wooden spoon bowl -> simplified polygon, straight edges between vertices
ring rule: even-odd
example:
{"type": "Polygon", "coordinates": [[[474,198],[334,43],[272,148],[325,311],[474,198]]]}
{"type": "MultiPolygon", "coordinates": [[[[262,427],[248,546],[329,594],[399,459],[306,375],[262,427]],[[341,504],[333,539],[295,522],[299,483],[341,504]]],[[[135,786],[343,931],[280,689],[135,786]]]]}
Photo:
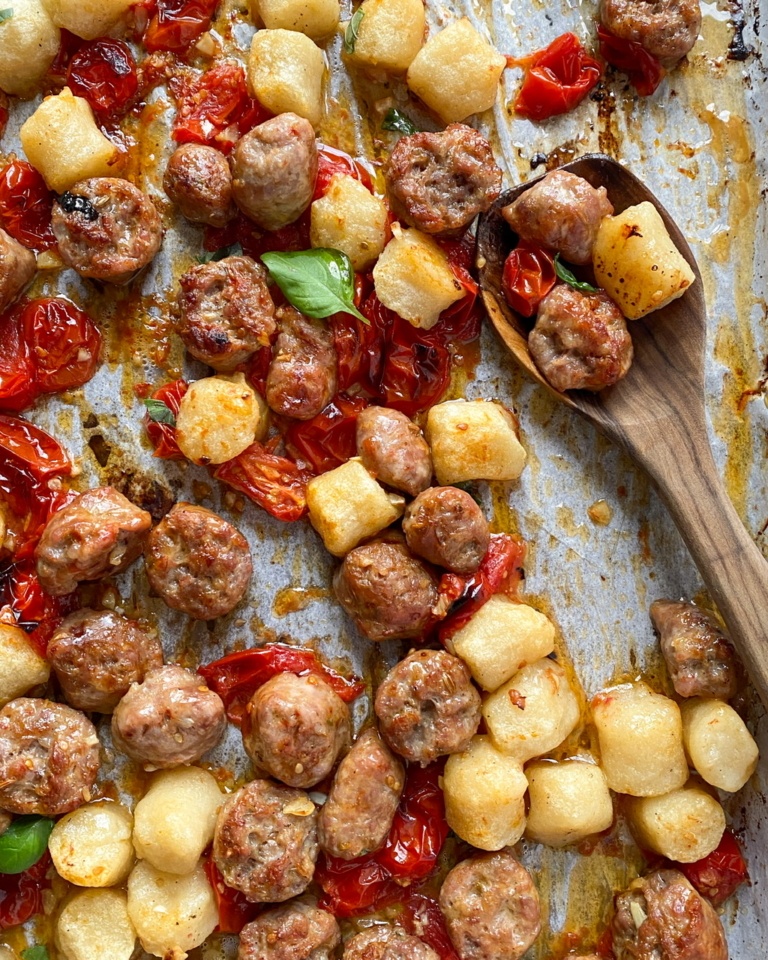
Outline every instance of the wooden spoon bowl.
{"type": "Polygon", "coordinates": [[[642,181],[609,156],[592,153],[561,167],[596,186],[604,186],[617,213],[632,205],[648,200],[656,206],[675,245],[694,271],[696,279],[683,296],[642,319],[627,323],[634,345],[634,361],[624,380],[597,393],[582,391],[559,392],[549,385],[534,363],[528,350],[527,332],[531,325],[509,307],[500,289],[504,263],[517,238],[500,211],[537,180],[520,185],[502,195],[480,221],[478,232],[478,264],[483,299],[492,323],[516,361],[548,391],[626,449],[654,480],[725,622],[764,705],[768,707],[768,564],[741,522],[722,485],[709,444],[704,400],[705,388],[706,309],[700,272],[686,239],[667,211],[642,181]]]}

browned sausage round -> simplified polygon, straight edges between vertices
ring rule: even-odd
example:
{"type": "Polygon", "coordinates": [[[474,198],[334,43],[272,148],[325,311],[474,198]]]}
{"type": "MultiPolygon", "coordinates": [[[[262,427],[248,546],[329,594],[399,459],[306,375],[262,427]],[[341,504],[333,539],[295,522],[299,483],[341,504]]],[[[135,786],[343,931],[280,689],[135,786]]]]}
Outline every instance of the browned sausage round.
{"type": "Polygon", "coordinates": [[[140,554],[152,521],[149,513],[137,507],[112,487],[99,487],[85,492],[55,514],[48,522],[35,551],[38,577],[45,591],[54,596],[61,596],[72,592],[80,581],[95,580],[124,571],[140,554]]]}
{"type": "Polygon", "coordinates": [[[490,533],[488,524],[479,506],[468,493],[456,487],[447,486],[430,488],[419,494],[406,509],[403,521],[403,529],[408,546],[412,552],[434,564],[460,574],[471,574],[477,570],[490,544],[490,533]]]}
{"type": "Polygon", "coordinates": [[[330,773],[340,754],[348,748],[351,737],[351,721],[349,708],[326,682],[312,675],[300,677],[288,672],[272,677],[254,693],[247,706],[242,729],[245,749],[257,768],[290,786],[305,788],[315,785],[330,773]]]}
{"type": "Polygon", "coordinates": [[[469,670],[462,661],[443,650],[416,650],[394,666],[380,686],[375,699],[375,713],[379,720],[382,735],[392,749],[406,759],[424,766],[441,756],[463,751],[477,731],[481,717],[481,699],[471,680],[469,670]]]}
{"type": "Polygon", "coordinates": [[[232,177],[228,161],[216,148],[200,144],[186,143],[177,148],[168,161],[163,180],[165,192],[178,208],[182,215],[191,221],[221,228],[237,214],[232,195],[232,177]]]}
{"type": "Polygon", "coordinates": [[[312,880],[318,853],[316,808],[305,792],[263,780],[254,780],[242,787],[225,801],[218,814],[213,844],[214,860],[226,884],[240,891],[252,902],[278,903],[302,894],[312,880]]]}
{"type": "Polygon", "coordinates": [[[53,204],[52,225],[62,260],[83,276],[115,283],[126,283],[155,257],[162,243],[162,226],[159,215],[151,200],[127,180],[116,178],[91,178],[75,184],[53,204]]]}
{"type": "Polygon", "coordinates": [[[266,912],[244,927],[240,935],[238,960],[330,960],[335,954],[335,948],[341,941],[339,926],[332,914],[318,908],[312,903],[299,900],[292,903],[266,912]]]}
{"type": "Polygon", "coordinates": [[[321,848],[332,856],[347,860],[380,850],[389,833],[404,785],[404,767],[383,742],[374,727],[369,727],[360,736],[340,764],[333,781],[329,795],[319,814],[318,835],[321,848]]]}
{"type": "Polygon", "coordinates": [[[345,558],[334,577],[334,590],[337,599],[362,633],[372,641],[417,638],[431,618],[433,607],[438,603],[438,592],[435,577],[422,562],[412,556],[404,545],[399,543],[374,542],[353,549],[345,558]]]}
{"type": "Polygon", "coordinates": [[[229,612],[238,604],[246,592],[252,576],[252,559],[247,541],[235,527],[223,518],[200,506],[179,501],[153,530],[147,540],[145,551],[146,568],[151,587],[172,609],[179,610],[198,620],[214,619],[229,612]]]}
{"type": "Polygon", "coordinates": [[[682,873],[675,870],[661,869],[632,882],[628,890],[618,895],[615,902],[616,910],[612,924],[614,952],[617,960],[728,960],[728,950],[722,924],[711,905],[692,887],[682,873]],[[645,918],[638,925],[638,917],[645,918]]]}
{"type": "Polygon", "coordinates": [[[594,188],[585,180],[567,171],[554,169],[502,210],[503,216],[520,238],[557,251],[568,261],[574,264],[585,264],[590,262],[601,219],[614,212],[604,187],[594,188]]]}
{"type": "Polygon", "coordinates": [[[13,813],[55,816],[68,812],[88,801],[100,766],[100,747],[95,727],[82,713],[65,705],[38,698],[19,698],[8,703],[0,711],[0,808],[13,813]]]}
{"type": "Polygon", "coordinates": [[[332,334],[325,321],[307,318],[290,306],[278,311],[279,331],[266,381],[266,400],[271,409],[276,413],[299,420],[308,420],[320,413],[336,393],[337,379],[337,358],[332,334]]]}
{"type": "Polygon", "coordinates": [[[624,316],[614,302],[602,290],[595,293],[583,293],[565,284],[559,284],[541,301],[535,325],[528,338],[530,352],[538,368],[550,384],[559,391],[578,389],[598,391],[614,384],[626,375],[633,360],[633,347],[624,316]]]}
{"type": "Polygon", "coordinates": [[[487,210],[500,193],[503,174],[495,161],[488,141],[476,130],[464,124],[453,123],[440,133],[418,133],[400,138],[385,168],[388,194],[395,217],[428,234],[457,235],[464,231],[478,214],[487,210]]]}
{"type": "Polygon", "coordinates": [[[439,955],[425,943],[416,937],[407,935],[402,928],[383,924],[378,924],[352,937],[346,944],[343,955],[343,960],[439,960],[439,955]]]}
{"type": "Polygon", "coordinates": [[[356,423],[356,437],[357,451],[365,467],[382,483],[415,496],[429,486],[433,471],[431,452],[419,427],[402,412],[384,407],[369,406],[358,415],[356,423]]]}
{"type": "Polygon", "coordinates": [[[110,713],[133,683],[140,683],[149,671],[163,664],[163,652],[156,634],[145,629],[138,623],[108,610],[81,609],[67,616],[55,631],[48,645],[47,657],[57,677],[66,701],[80,710],[110,713]]]}
{"type": "Polygon", "coordinates": [[[534,942],[541,929],[539,897],[531,876],[509,851],[503,850],[499,852],[475,856],[461,862],[448,873],[440,893],[440,905],[450,938],[461,960],[518,960],[534,942]]]}
{"type": "Polygon", "coordinates": [[[33,279],[36,272],[36,259],[34,253],[18,242],[5,231],[0,228],[0,313],[4,312],[16,299],[33,279]]]}
{"type": "Polygon", "coordinates": [[[233,256],[191,268],[181,277],[178,301],[179,314],[175,328],[191,355],[219,371],[227,372],[248,359],[257,349],[270,343],[276,328],[274,304],[266,282],[266,270],[249,257],[233,256]]]}
{"type": "Polygon", "coordinates": [[[256,127],[239,140],[232,155],[233,191],[235,201],[242,212],[264,229],[274,231],[295,221],[308,206],[313,195],[318,166],[318,158],[314,130],[308,121],[292,113],[283,113],[256,127]]]}
{"type": "Polygon", "coordinates": [[[201,677],[177,665],[166,665],[149,672],[142,683],[132,685],[115,709],[112,719],[112,736],[116,747],[149,770],[162,769],[195,762],[219,742],[226,728],[226,718],[223,703],[217,694],[209,690],[201,677]]]}
{"type": "Polygon", "coordinates": [[[620,38],[638,43],[649,53],[667,67],[671,67],[691,50],[697,39],[701,27],[702,17],[699,0],[600,0],[600,18],[604,26],[612,33],[620,38]]]}
{"type": "Polygon", "coordinates": [[[650,614],[654,626],[660,637],[661,650],[676,692],[680,697],[702,697],[728,700],[737,693],[739,668],[734,649],[712,618],[694,604],[686,601],[658,600],[651,605],[650,614]]]}

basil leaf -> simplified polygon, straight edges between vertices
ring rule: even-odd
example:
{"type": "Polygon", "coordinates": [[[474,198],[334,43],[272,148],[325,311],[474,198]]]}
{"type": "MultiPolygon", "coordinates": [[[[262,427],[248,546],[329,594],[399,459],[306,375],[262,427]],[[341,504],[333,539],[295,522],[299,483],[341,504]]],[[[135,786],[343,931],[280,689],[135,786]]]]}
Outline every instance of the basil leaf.
{"type": "Polygon", "coordinates": [[[46,946],[39,944],[22,950],[21,955],[22,960],[50,960],[49,954],[46,946]]]}
{"type": "Polygon", "coordinates": [[[579,281],[571,271],[563,265],[559,258],[560,254],[556,254],[554,261],[554,266],[557,277],[575,289],[587,293],[594,293],[599,292],[599,289],[586,282],[579,281]]]}
{"type": "Polygon", "coordinates": [[[0,10],[0,23],[1,23],[12,18],[14,14],[13,8],[6,8],[0,10]]]}
{"type": "Polygon", "coordinates": [[[175,426],[176,420],[172,410],[161,400],[149,398],[144,400],[144,404],[146,408],[149,418],[154,422],[175,426]]]}
{"type": "Polygon", "coordinates": [[[386,114],[381,125],[383,130],[398,132],[407,135],[411,135],[417,132],[418,129],[411,119],[403,112],[395,108],[390,108],[386,114]]]}
{"type": "Polygon", "coordinates": [[[243,255],[243,250],[242,246],[238,241],[232,244],[219,249],[214,252],[203,252],[197,259],[198,263],[205,264],[211,262],[217,262],[229,256],[239,256],[243,255]]]}
{"type": "Polygon", "coordinates": [[[48,840],[55,822],[50,819],[32,815],[16,817],[0,837],[0,874],[18,874],[30,869],[41,857],[47,848],[48,840]]]}
{"type": "Polygon", "coordinates": [[[310,250],[294,252],[270,252],[262,254],[261,258],[272,278],[292,305],[307,316],[315,318],[324,318],[339,312],[349,313],[368,325],[368,320],[354,307],[354,273],[349,259],[342,251],[326,248],[315,248],[310,250]]]}
{"type": "Polygon", "coordinates": [[[345,32],[343,44],[345,53],[351,55],[355,52],[355,48],[361,23],[365,13],[362,9],[358,9],[351,18],[348,24],[345,32]]]}

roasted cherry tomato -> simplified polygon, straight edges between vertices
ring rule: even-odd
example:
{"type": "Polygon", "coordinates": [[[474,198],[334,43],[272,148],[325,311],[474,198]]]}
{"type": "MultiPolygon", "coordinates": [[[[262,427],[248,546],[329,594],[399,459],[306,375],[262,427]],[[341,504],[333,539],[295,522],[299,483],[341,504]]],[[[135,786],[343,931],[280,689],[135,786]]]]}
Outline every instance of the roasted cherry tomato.
{"type": "Polygon", "coordinates": [[[273,116],[248,94],[243,67],[232,61],[224,60],[190,81],[182,80],[175,85],[174,92],[178,107],[172,135],[175,141],[181,143],[197,143],[215,146],[225,152],[229,152],[241,136],[256,125],[273,116]]]}
{"type": "Polygon", "coordinates": [[[284,252],[305,250],[310,247],[310,220],[309,211],[305,211],[298,220],[274,232],[262,231],[251,221],[241,214],[223,228],[205,227],[203,247],[208,251],[217,251],[237,243],[241,246],[244,254],[256,260],[265,252],[274,251],[284,252]]]}
{"type": "MultiPolygon", "coordinates": [[[[154,456],[163,459],[185,459],[176,441],[176,431],[173,425],[154,420],[147,411],[144,421],[148,436],[155,449],[154,456]]],[[[162,386],[152,393],[151,399],[159,401],[167,406],[175,418],[179,411],[181,399],[187,391],[189,385],[183,380],[177,380],[162,386]]]]}
{"type": "Polygon", "coordinates": [[[368,406],[368,402],[360,397],[349,397],[340,393],[315,417],[307,421],[293,421],[285,433],[286,448],[294,459],[305,462],[318,474],[333,469],[356,455],[356,421],[360,412],[368,406]]]}
{"type": "Polygon", "coordinates": [[[443,643],[465,625],[479,608],[492,596],[501,592],[514,595],[524,573],[523,568],[526,551],[526,542],[510,534],[492,534],[489,547],[476,573],[467,578],[454,574],[443,575],[440,590],[447,589],[453,578],[463,586],[455,609],[442,623],[439,634],[443,643]]]}
{"type": "Polygon", "coordinates": [[[314,190],[313,201],[322,197],[326,193],[333,175],[344,174],[353,177],[363,183],[369,190],[373,190],[373,182],[370,174],[363,164],[353,158],[349,154],[320,143],[318,153],[318,172],[314,190]]]}
{"type": "Polygon", "coordinates": [[[324,855],[318,863],[315,880],[325,892],[319,903],[339,917],[349,917],[404,899],[404,888],[425,879],[433,870],[449,830],[445,820],[443,796],[438,782],[445,764],[438,761],[423,769],[415,765],[409,766],[405,786],[389,836],[383,848],[377,853],[349,861],[324,855]]]}
{"type": "Polygon", "coordinates": [[[120,40],[103,37],[83,45],[72,57],[67,70],[66,81],[73,94],[86,100],[98,117],[119,116],[129,108],[138,90],[138,81],[136,63],[128,44],[120,40]]]}
{"type": "Polygon", "coordinates": [[[405,898],[402,903],[401,923],[406,932],[412,936],[416,936],[433,949],[442,960],[459,960],[458,954],[455,952],[446,928],[442,912],[437,901],[423,893],[412,891],[405,898]]]}
{"type": "Polygon", "coordinates": [[[245,925],[255,919],[264,909],[263,905],[253,903],[247,900],[241,892],[226,885],[221,874],[211,856],[206,856],[203,863],[205,872],[214,894],[217,906],[219,920],[216,930],[221,933],[239,934],[245,925]]]}
{"type": "Polygon", "coordinates": [[[230,721],[239,725],[248,702],[257,689],[274,676],[288,672],[301,676],[312,674],[327,682],[341,699],[348,703],[357,698],[365,689],[365,684],[357,678],[351,679],[344,677],[320,661],[313,651],[278,643],[271,643],[261,647],[235,652],[197,669],[209,685],[223,700],[230,721]]]}
{"type": "Polygon", "coordinates": [[[24,923],[36,914],[43,913],[43,893],[51,884],[48,873],[53,864],[47,850],[43,857],[31,869],[19,874],[0,874],[0,929],[7,929],[24,923]]]}
{"type": "Polygon", "coordinates": [[[66,453],[54,438],[21,418],[0,414],[0,500],[5,508],[6,537],[11,546],[11,561],[0,573],[0,603],[10,606],[19,623],[28,630],[39,624],[40,628],[31,635],[33,641],[43,653],[53,627],[57,624],[69,601],[48,597],[41,589],[34,566],[33,555],[34,549],[50,516],[68,502],[74,496],[53,481],[71,474],[72,465],[66,453]]]}
{"type": "Polygon", "coordinates": [[[615,36],[602,25],[598,23],[597,32],[600,43],[600,54],[610,64],[627,75],[632,84],[641,96],[649,96],[656,90],[665,75],[664,68],[641,44],[615,36]]]}
{"type": "Polygon", "coordinates": [[[504,265],[502,279],[502,291],[510,307],[524,317],[531,317],[537,312],[540,302],[553,287],[556,281],[554,259],[551,253],[540,247],[521,241],[509,254],[504,265]]]}
{"type": "Polygon", "coordinates": [[[476,304],[478,287],[468,270],[474,255],[474,240],[441,241],[455,275],[466,291],[465,296],[442,313],[439,322],[430,330],[420,330],[382,305],[375,293],[370,275],[357,279],[356,304],[370,322],[365,324],[348,314],[336,314],[330,320],[338,361],[338,379],[340,389],[360,388],[374,400],[412,415],[438,401],[450,381],[452,360],[451,349],[456,342],[470,342],[480,336],[481,314],[476,304]]]}
{"type": "Polygon", "coordinates": [[[40,394],[81,386],[91,379],[97,367],[101,345],[101,335],[88,315],[66,299],[57,297],[26,301],[16,305],[0,317],[0,340],[5,348],[0,358],[0,408],[20,411],[31,405],[40,394]]]}
{"type": "Polygon", "coordinates": [[[209,29],[219,0],[158,0],[157,8],[148,25],[143,37],[144,44],[149,52],[161,50],[183,53],[198,39],[200,35],[209,29]]]}
{"type": "Polygon", "coordinates": [[[26,161],[15,160],[0,169],[0,227],[25,246],[38,251],[45,251],[57,245],[51,226],[51,212],[55,194],[48,189],[41,174],[26,161]]]}
{"type": "Polygon", "coordinates": [[[98,365],[102,339],[98,328],[86,313],[64,297],[34,299],[22,305],[20,311],[20,320],[24,338],[30,346],[36,369],[35,378],[40,391],[44,393],[73,388],[82,385],[91,379],[98,365]]]}
{"type": "Polygon", "coordinates": [[[540,121],[569,111],[579,104],[599,80],[602,72],[601,64],[589,56],[576,35],[572,33],[564,33],[545,48],[525,58],[510,58],[510,65],[521,66],[525,69],[525,75],[513,108],[518,114],[540,121]]]}
{"type": "Polygon", "coordinates": [[[57,54],[47,72],[47,78],[55,87],[67,83],[67,72],[70,61],[77,51],[87,42],[64,28],[60,28],[60,41],[57,54]]]}
{"type": "Polygon", "coordinates": [[[220,465],[213,470],[213,476],[243,493],[273,516],[284,521],[296,521],[306,513],[306,486],[313,473],[301,468],[285,457],[277,455],[260,443],[254,442],[250,447],[233,459],[220,465]]]}
{"type": "Polygon", "coordinates": [[[725,831],[717,848],[707,856],[696,862],[676,865],[701,895],[706,897],[715,906],[722,904],[741,884],[749,881],[747,866],[735,836],[729,831],[725,831]]]}

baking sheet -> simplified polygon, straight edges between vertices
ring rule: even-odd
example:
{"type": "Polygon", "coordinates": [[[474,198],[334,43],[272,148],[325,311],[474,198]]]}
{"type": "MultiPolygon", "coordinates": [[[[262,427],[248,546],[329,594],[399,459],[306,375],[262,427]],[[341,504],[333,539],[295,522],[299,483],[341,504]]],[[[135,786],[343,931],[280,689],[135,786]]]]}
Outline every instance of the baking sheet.
{"type": "MultiPolygon", "coordinates": [[[[764,461],[768,445],[768,419],[764,391],[768,337],[765,256],[768,226],[762,197],[767,187],[765,110],[768,68],[757,31],[768,13],[766,0],[750,0],[746,7],[723,1],[703,4],[703,31],[689,59],[665,81],[653,99],[638,99],[617,77],[607,82],[601,100],[589,99],[570,115],[536,125],[510,115],[519,72],[506,71],[497,107],[477,124],[490,137],[510,185],[530,178],[535,155],[567,159],[599,149],[627,162],[650,186],[682,227],[701,266],[709,312],[707,396],[711,441],[728,490],[744,522],[768,556],[768,502],[764,461]],[[741,27],[747,60],[728,60],[728,51],[741,27]]],[[[103,595],[107,603],[157,619],[168,657],[192,664],[262,640],[285,639],[315,646],[326,658],[378,673],[396,658],[397,650],[362,642],[328,592],[333,563],[307,524],[284,525],[220,486],[200,467],[152,459],[141,425],[143,410],[132,392],[138,383],[204,375],[204,368],[185,362],[179,345],[168,333],[168,306],[174,295],[174,282],[200,250],[200,230],[179,223],[179,243],[169,245],[135,288],[96,299],[94,314],[106,331],[107,361],[84,389],[43,402],[27,416],[65,441],[79,458],[81,487],[110,482],[160,511],[174,499],[191,499],[230,516],[250,540],[256,571],[247,604],[213,624],[193,623],[150,597],[141,564],[103,595]]],[[[475,381],[453,386],[457,396],[501,398],[518,409],[529,462],[519,484],[481,486],[486,507],[499,526],[519,531],[530,543],[525,586],[527,598],[553,616],[562,634],[561,652],[571,661],[587,697],[616,678],[656,671],[659,657],[646,609],[655,597],[700,595],[701,581],[666,512],[649,483],[620,450],[521,376],[490,329],[485,331],[475,381]],[[601,499],[607,502],[612,519],[604,527],[589,520],[589,507],[601,499]]],[[[600,846],[588,858],[523,843],[523,859],[535,872],[547,924],[555,931],[593,925],[637,865],[600,846]]],[[[750,709],[764,757],[757,775],[728,808],[735,827],[744,829],[752,883],[727,904],[723,918],[733,958],[764,960],[768,918],[765,799],[768,764],[768,724],[755,702],[750,709]]],[[[568,28],[592,41],[595,4],[525,0],[519,3],[458,1],[447,5],[429,4],[431,24],[442,26],[463,13],[505,53],[520,55],[542,46],[568,28]]],[[[371,98],[406,98],[402,86],[376,89],[354,82],[338,69],[331,74],[324,141],[374,159],[388,146],[377,126],[364,121],[371,98]]],[[[165,131],[170,105],[161,90],[144,113],[147,122],[129,173],[164,205],[161,173],[170,150],[165,131]]],[[[93,294],[70,270],[41,275],[32,294],[64,292],[81,302],[93,294]]],[[[226,51],[243,57],[252,31],[245,24],[226,34],[227,2],[218,23],[226,51]]],[[[214,759],[242,774],[246,762],[233,729],[214,759]]],[[[0,149],[9,154],[33,102],[15,113],[0,149]]],[[[209,944],[199,953],[208,960],[233,953],[231,940],[209,944]]],[[[548,957],[555,941],[542,937],[528,956],[548,957]]],[[[340,40],[328,47],[330,63],[338,65],[340,40]]],[[[368,705],[361,700],[355,709],[361,721],[368,705]]]]}

